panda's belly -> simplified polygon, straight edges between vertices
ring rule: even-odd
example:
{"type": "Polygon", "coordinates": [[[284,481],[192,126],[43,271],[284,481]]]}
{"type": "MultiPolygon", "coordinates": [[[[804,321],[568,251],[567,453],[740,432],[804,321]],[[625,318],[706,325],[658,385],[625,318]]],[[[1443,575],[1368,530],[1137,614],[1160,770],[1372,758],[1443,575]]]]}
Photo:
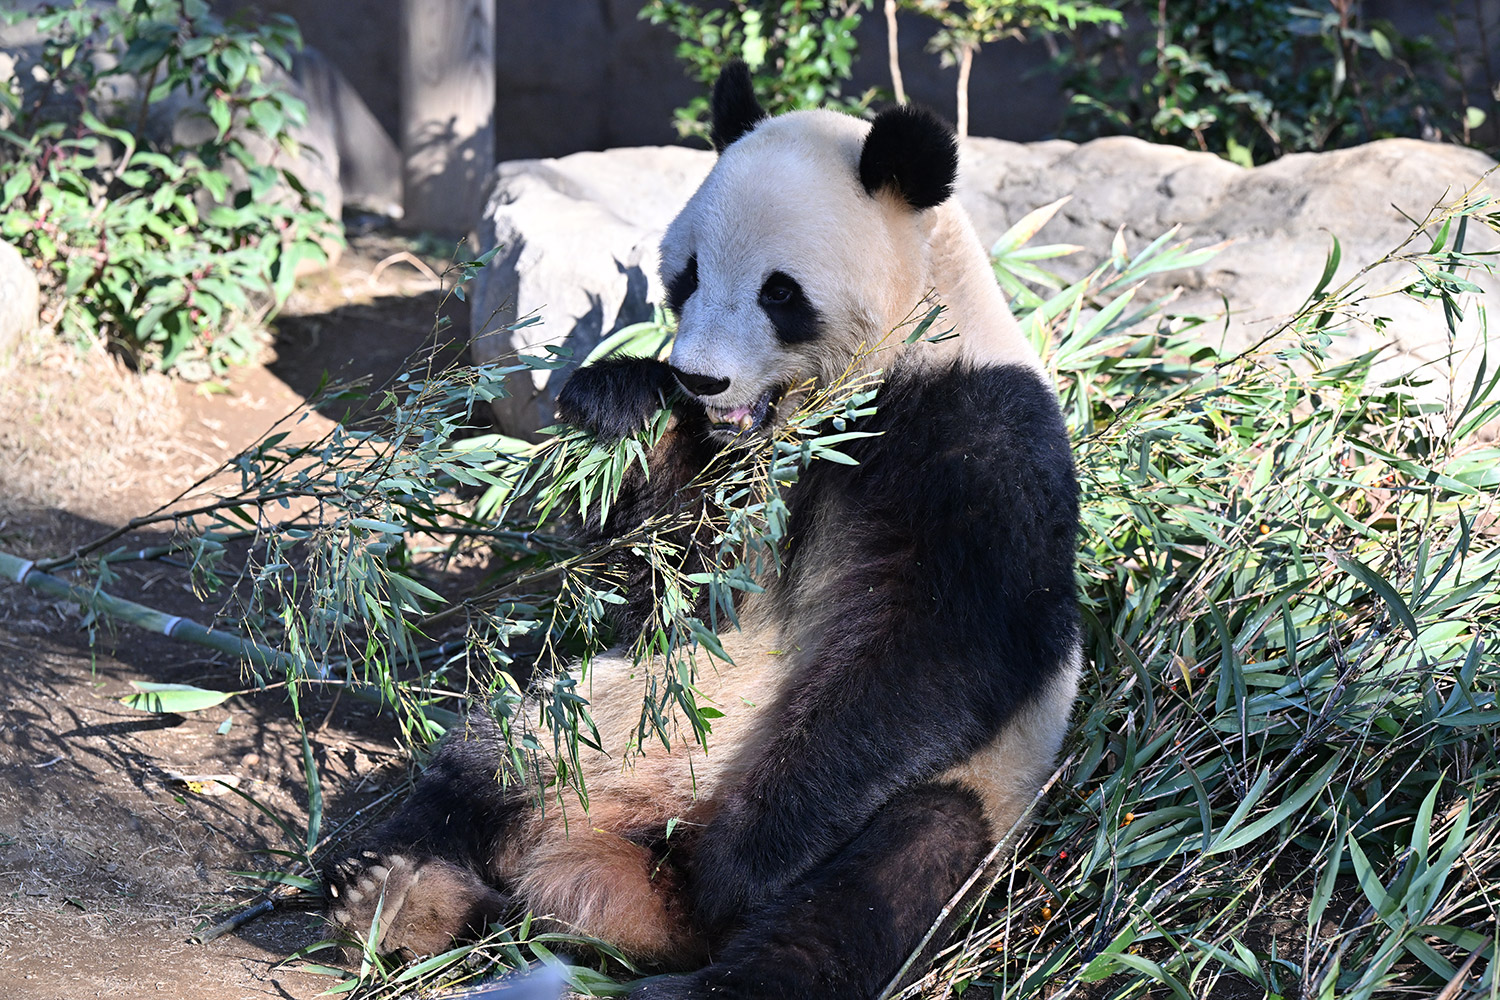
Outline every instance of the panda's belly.
{"type": "Polygon", "coordinates": [[[679,711],[672,713],[667,745],[648,728],[644,743],[639,734],[643,701],[653,677],[659,685],[664,664],[634,664],[627,650],[613,650],[594,659],[579,691],[588,700],[603,752],[590,749],[583,759],[585,785],[589,795],[589,823],[626,835],[679,818],[703,821],[711,813],[715,796],[736,784],[736,777],[768,729],[763,716],[786,680],[792,658],[779,651],[776,630],[746,621],[743,629],[719,635],[731,664],[699,655],[695,685],[698,705],[712,707],[724,715],[712,720],[706,748],[698,742],[679,711]]]}

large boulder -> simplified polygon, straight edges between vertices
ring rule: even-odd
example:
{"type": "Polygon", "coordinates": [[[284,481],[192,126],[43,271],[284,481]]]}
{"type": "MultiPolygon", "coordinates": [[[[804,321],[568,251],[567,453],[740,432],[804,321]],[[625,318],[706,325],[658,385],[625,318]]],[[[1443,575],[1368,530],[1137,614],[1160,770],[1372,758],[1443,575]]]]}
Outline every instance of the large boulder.
{"type": "MultiPolygon", "coordinates": [[[[1098,261],[1121,229],[1129,249],[1138,250],[1175,225],[1193,246],[1226,245],[1207,265],[1192,272],[1168,274],[1146,290],[1159,293],[1172,284],[1185,291],[1174,310],[1208,316],[1229,315],[1204,338],[1222,330],[1226,346],[1239,350],[1265,335],[1301,305],[1318,282],[1335,236],[1342,250],[1334,287],[1401,245],[1436,204],[1457,200],[1496,165],[1485,154],[1463,147],[1395,138],[1333,152],[1295,154],[1250,170],[1213,156],[1117,136],[1087,143],[1049,142],[1024,145],[977,138],[965,145],[958,193],[987,241],[1031,208],[1064,197],[1070,198],[1038,238],[1043,242],[1076,243],[1086,251],[1057,262],[1057,271],[1074,278],[1098,261]]],[[[1451,351],[1442,310],[1398,295],[1369,302],[1370,316],[1391,320],[1382,332],[1371,322],[1351,324],[1333,348],[1341,357],[1388,347],[1376,374],[1391,376],[1425,362],[1435,365],[1452,355],[1477,366],[1472,350],[1480,331],[1478,317],[1469,314],[1451,351]]],[[[1360,280],[1367,291],[1389,288],[1413,273],[1408,265],[1390,264],[1374,269],[1360,280]]],[[[1467,249],[1493,249],[1497,240],[1481,226],[1470,226],[1467,249]]],[[[1478,194],[1500,197],[1500,184],[1485,178],[1478,194]]],[[[1472,277],[1489,292],[1500,291],[1500,281],[1481,275],[1472,277]]]]}
{"type": "Polygon", "coordinates": [[[658,271],[658,242],[667,225],[712,167],[714,154],[677,147],[642,147],[574,154],[560,159],[517,161],[500,165],[479,232],[481,252],[499,245],[501,251],[477,277],[471,298],[471,354],[478,364],[551,345],[569,350],[573,362],[557,373],[538,371],[512,377],[509,397],[493,402],[500,425],[510,433],[529,436],[553,421],[555,393],[569,373],[605,336],[626,326],[652,318],[654,306],[665,301],[658,271]],[[534,316],[538,322],[515,325],[534,316]]]}
{"type": "MultiPolygon", "coordinates": [[[[1317,282],[1335,234],[1343,247],[1335,285],[1401,244],[1436,202],[1458,198],[1495,163],[1481,153],[1461,147],[1395,139],[1330,153],[1293,155],[1260,168],[1244,169],[1214,156],[1125,138],[1022,144],[979,138],[964,143],[958,193],[987,246],[1028,211],[1065,196],[1071,198],[1036,239],[1040,242],[1080,244],[1084,251],[1051,263],[1067,277],[1077,277],[1105,258],[1118,231],[1133,252],[1176,225],[1193,246],[1228,244],[1203,268],[1158,279],[1150,294],[1174,285],[1185,289],[1177,311],[1226,317],[1202,333],[1233,348],[1251,344],[1302,303],[1317,282]]],[[[473,293],[473,355],[480,363],[551,344],[568,349],[575,365],[608,333],[651,316],[664,297],[657,273],[657,243],[666,226],[714,163],[710,152],[671,147],[623,149],[501,164],[480,228],[481,249],[502,248],[478,279],[473,293]],[[536,322],[508,329],[531,316],[536,322]]],[[[1390,323],[1356,325],[1334,348],[1344,355],[1387,346],[1386,374],[1430,362],[1432,374],[1459,378],[1476,366],[1480,319],[1469,309],[1456,342],[1450,345],[1441,308],[1391,296],[1369,304],[1390,323]]],[[[507,432],[529,436],[552,421],[555,395],[572,366],[555,373],[531,372],[514,380],[512,397],[495,403],[496,416],[507,432]]],[[[1370,290],[1389,286],[1411,271],[1393,263],[1363,276],[1370,290]]],[[[1473,225],[1468,249],[1492,249],[1493,235],[1473,225]]],[[[1500,291],[1500,281],[1472,275],[1487,291],[1500,291]]],[[[1480,193],[1500,197],[1500,185],[1485,181],[1480,193]]]]}
{"type": "Polygon", "coordinates": [[[351,84],[324,54],[308,46],[294,57],[293,80],[307,103],[309,132],[331,138],[336,165],[337,189],[343,205],[398,218],[402,213],[402,159],[398,147],[351,84]]]}
{"type": "Polygon", "coordinates": [[[0,366],[9,358],[22,336],[33,330],[39,322],[39,290],[37,281],[31,268],[11,244],[0,239],[0,366]]]}

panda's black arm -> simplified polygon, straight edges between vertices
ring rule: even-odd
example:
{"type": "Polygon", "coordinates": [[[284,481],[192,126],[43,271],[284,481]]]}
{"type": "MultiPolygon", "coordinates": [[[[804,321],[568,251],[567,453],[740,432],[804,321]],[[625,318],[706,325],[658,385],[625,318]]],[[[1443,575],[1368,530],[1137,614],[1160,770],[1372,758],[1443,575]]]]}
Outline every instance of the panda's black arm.
{"type": "Polygon", "coordinates": [[[679,407],[687,404],[668,364],[653,358],[616,357],[605,358],[578,369],[568,378],[557,398],[558,415],[564,422],[587,430],[608,441],[617,441],[645,427],[656,413],[668,406],[679,407]]]}
{"type": "MultiPolygon", "coordinates": [[[[758,750],[742,782],[700,834],[690,867],[696,914],[712,934],[748,913],[850,842],[896,792],[935,778],[991,741],[1075,654],[1078,630],[1073,571],[1078,497],[1068,443],[1051,391],[1032,375],[999,371],[920,382],[891,381],[882,389],[872,429],[884,432],[848,448],[858,467],[813,463],[797,488],[824,516],[799,520],[797,497],[792,498],[793,534],[831,523],[842,548],[837,565],[800,566],[795,548],[781,585],[802,598],[789,625],[797,679],[766,714],[778,728],[758,750]]],[[[831,551],[828,542],[801,551],[831,551]]]]}
{"type": "MultiPolygon", "coordinates": [[[[647,455],[647,470],[644,474],[637,463],[630,463],[605,523],[589,522],[585,542],[595,543],[627,535],[653,517],[704,502],[700,491],[686,489],[720,449],[710,437],[707,416],[700,405],[683,393],[666,362],[644,358],[608,358],[576,370],[558,395],[558,409],[561,420],[590,431],[605,441],[616,441],[647,426],[663,408],[671,408],[674,419],[647,455]]],[[[623,635],[634,636],[648,619],[662,587],[651,581],[652,568],[643,557],[622,550],[610,558],[611,565],[623,576],[626,604],[614,612],[615,623],[623,635]]],[[[676,540],[686,554],[685,572],[701,571],[703,556],[685,529],[676,540]]]]}

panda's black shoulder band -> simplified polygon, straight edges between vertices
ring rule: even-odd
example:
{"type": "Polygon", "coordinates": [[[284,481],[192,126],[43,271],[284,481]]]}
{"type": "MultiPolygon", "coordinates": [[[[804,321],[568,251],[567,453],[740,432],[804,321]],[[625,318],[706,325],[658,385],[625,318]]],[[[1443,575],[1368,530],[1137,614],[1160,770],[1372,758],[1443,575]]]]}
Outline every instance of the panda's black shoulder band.
{"type": "Polygon", "coordinates": [[[911,104],[888,109],[877,116],[863,146],[859,166],[861,183],[870,195],[890,186],[913,208],[922,209],[937,206],[951,195],[958,169],[958,150],[955,135],[949,126],[934,113],[911,104]]]}
{"type": "Polygon", "coordinates": [[[711,101],[711,140],[716,152],[720,152],[755,127],[767,114],[755,97],[750,70],[742,60],[734,59],[724,66],[714,86],[711,101]]]}

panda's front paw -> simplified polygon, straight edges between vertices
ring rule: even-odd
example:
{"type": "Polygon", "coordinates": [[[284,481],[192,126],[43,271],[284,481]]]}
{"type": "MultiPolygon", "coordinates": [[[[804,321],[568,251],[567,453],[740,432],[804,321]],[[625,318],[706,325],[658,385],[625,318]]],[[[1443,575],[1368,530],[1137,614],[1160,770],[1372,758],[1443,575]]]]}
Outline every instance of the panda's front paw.
{"type": "Polygon", "coordinates": [[[324,872],[329,920],[350,940],[369,941],[379,953],[401,952],[413,956],[432,955],[448,949],[458,939],[481,933],[488,923],[504,915],[511,902],[472,872],[440,859],[365,852],[337,861],[324,872]]]}
{"type": "Polygon", "coordinates": [[[618,440],[646,426],[654,415],[667,405],[678,389],[668,364],[651,358],[607,358],[576,370],[562,388],[557,400],[558,414],[564,422],[580,427],[608,440],[618,440]]]}

